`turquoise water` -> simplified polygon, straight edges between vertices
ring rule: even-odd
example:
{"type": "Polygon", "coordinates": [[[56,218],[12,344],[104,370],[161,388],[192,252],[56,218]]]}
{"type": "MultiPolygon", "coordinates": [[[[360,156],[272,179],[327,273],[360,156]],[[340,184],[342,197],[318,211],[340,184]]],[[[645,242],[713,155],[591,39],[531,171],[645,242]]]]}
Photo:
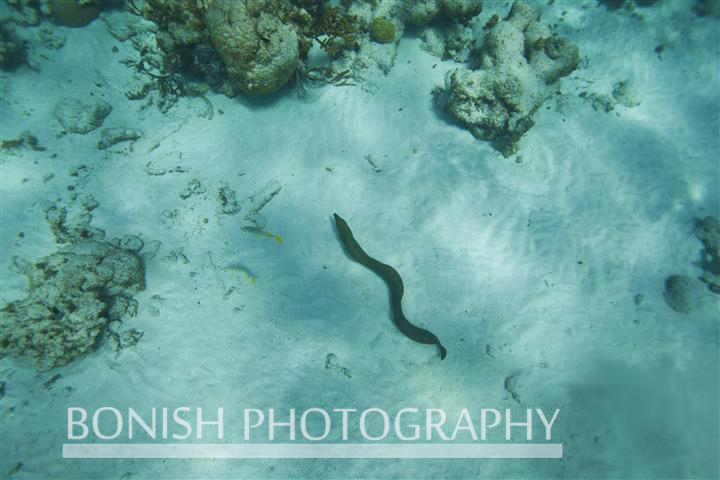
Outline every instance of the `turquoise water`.
{"type": "Polygon", "coordinates": [[[86,13],[88,25],[70,26],[61,14],[2,4],[4,56],[1,78],[0,243],[2,322],[0,472],[3,478],[127,479],[132,478],[718,478],[719,416],[717,255],[720,178],[718,11],[714,2],[528,2],[527,13],[511,13],[511,3],[486,1],[480,13],[453,14],[447,1],[421,22],[407,2],[271,2],[257,12],[258,38],[235,42],[227,25],[246,26],[236,2],[211,2],[208,12],[188,0],[181,7],[137,0],[86,13]],[[397,322],[391,299],[398,285],[352,257],[332,216],[341,215],[366,254],[396,270],[404,286],[402,310],[411,324],[435,334],[447,351],[447,358],[397,322]],[[274,73],[270,81],[230,56],[253,42],[271,52],[253,61],[274,73]],[[527,443],[554,458],[478,458],[490,452],[510,457],[527,443]],[[356,31],[318,20],[332,7],[352,17],[356,31]],[[380,16],[394,25],[393,41],[381,44],[372,24],[380,16]],[[63,458],[96,455],[86,444],[115,446],[118,458],[63,458]],[[270,409],[281,424],[295,411],[295,439],[282,424],[269,436],[270,409]],[[198,408],[204,421],[216,421],[222,408],[222,439],[217,425],[204,425],[198,439],[198,408]],[[281,66],[286,51],[298,41],[292,68],[281,66]],[[331,51],[341,29],[353,41],[331,51]],[[303,50],[310,26],[317,30],[306,57],[303,50]],[[185,38],[167,17],[196,33],[185,38]],[[532,426],[509,426],[524,421],[530,409],[532,426]],[[341,409],[349,409],[345,436],[341,409]],[[229,16],[212,17],[213,7],[229,16]]]}

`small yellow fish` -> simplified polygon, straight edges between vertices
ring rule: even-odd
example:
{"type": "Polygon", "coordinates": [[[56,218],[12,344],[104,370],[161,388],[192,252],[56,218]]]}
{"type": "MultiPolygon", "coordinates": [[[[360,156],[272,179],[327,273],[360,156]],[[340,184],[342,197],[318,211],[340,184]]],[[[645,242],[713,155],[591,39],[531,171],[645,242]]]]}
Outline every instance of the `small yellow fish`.
{"type": "Polygon", "coordinates": [[[283,244],[283,240],[282,236],[273,234],[272,233],[253,226],[246,226],[241,229],[248,233],[258,236],[262,237],[271,238],[275,240],[279,244],[283,244]]]}
{"type": "Polygon", "coordinates": [[[257,276],[250,271],[247,267],[240,263],[233,263],[224,268],[225,271],[238,272],[244,274],[247,280],[252,284],[256,284],[257,276]]]}

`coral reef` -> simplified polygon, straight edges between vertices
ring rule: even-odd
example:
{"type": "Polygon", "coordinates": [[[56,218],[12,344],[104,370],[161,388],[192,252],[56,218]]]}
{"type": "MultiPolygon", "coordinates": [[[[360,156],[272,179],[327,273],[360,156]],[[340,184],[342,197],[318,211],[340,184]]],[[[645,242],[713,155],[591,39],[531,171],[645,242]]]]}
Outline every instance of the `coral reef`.
{"type": "MultiPolygon", "coordinates": [[[[397,50],[396,44],[407,25],[418,27],[434,26],[422,33],[428,50],[447,59],[463,62],[469,61],[480,42],[472,23],[484,6],[480,0],[364,0],[339,2],[291,0],[134,0],[129,2],[129,9],[157,24],[156,46],[162,53],[162,61],[151,61],[156,73],[149,72],[143,59],[131,63],[136,69],[161,81],[174,96],[190,94],[176,73],[191,72],[201,76],[213,89],[230,95],[237,91],[254,95],[270,95],[289,83],[300,98],[309,98],[308,91],[313,82],[322,81],[338,85],[349,85],[348,78],[370,91],[375,90],[380,80],[393,66],[397,50]],[[320,66],[309,56],[314,44],[327,54],[320,66]],[[340,73],[343,81],[334,81],[340,73]]],[[[531,123],[531,116],[549,90],[534,86],[533,82],[553,83],[577,67],[578,49],[561,37],[551,35],[549,29],[537,21],[540,7],[517,2],[506,21],[491,23],[483,51],[491,65],[483,65],[481,69],[490,70],[498,85],[509,80],[530,91],[518,102],[528,104],[523,112],[506,112],[509,125],[500,133],[496,126],[472,125],[471,129],[480,136],[509,146],[508,151],[531,123]],[[514,36],[511,29],[523,40],[521,44],[501,45],[506,38],[514,36]],[[521,59],[527,66],[510,68],[521,59]]],[[[142,98],[154,87],[147,79],[128,92],[129,98],[142,98]]],[[[492,102],[505,101],[502,93],[494,92],[492,102]]],[[[142,56],[152,49],[138,48],[142,56]]]]}
{"type": "MultiPolygon", "coordinates": [[[[129,2],[130,10],[158,24],[155,48],[162,52],[162,62],[151,61],[156,72],[149,74],[143,59],[154,48],[136,47],[142,59],[127,63],[142,73],[158,78],[167,78],[179,73],[192,73],[199,76],[216,91],[230,95],[240,92],[255,95],[269,95],[290,83],[299,98],[309,98],[309,89],[316,82],[344,85],[359,84],[364,88],[373,91],[379,81],[393,66],[397,50],[396,42],[403,34],[404,3],[397,0],[361,0],[353,2],[270,0],[133,0],[129,2]],[[309,56],[314,44],[326,55],[309,56]]],[[[431,3],[438,8],[433,18],[463,23],[479,13],[483,4],[475,0],[438,0],[431,3]]],[[[137,84],[127,92],[129,98],[142,98],[153,89],[151,80],[139,78],[137,84]]],[[[451,41],[452,58],[469,57],[470,43],[466,41],[469,32],[464,31],[464,41],[451,41]]],[[[174,88],[178,95],[189,94],[187,90],[174,88]]],[[[177,86],[182,80],[172,82],[177,86]]]]}
{"type": "Polygon", "coordinates": [[[520,139],[534,124],[533,115],[546,99],[555,91],[554,82],[573,71],[579,64],[579,50],[567,40],[551,34],[549,28],[539,22],[539,9],[534,5],[516,1],[513,5],[507,19],[496,23],[486,34],[478,70],[459,68],[448,73],[445,86],[434,89],[435,99],[440,106],[469,129],[479,139],[491,141],[494,147],[505,156],[515,154],[520,139]]]}
{"type": "Polygon", "coordinates": [[[157,45],[165,54],[164,64],[171,72],[192,71],[203,75],[210,85],[221,90],[228,90],[221,85],[229,79],[235,88],[248,94],[265,95],[273,93],[286,84],[300,60],[300,43],[296,25],[289,21],[293,8],[288,1],[277,0],[147,0],[136,12],[158,24],[157,45]]]}
{"type": "Polygon", "coordinates": [[[34,360],[40,370],[45,370],[65,365],[89,353],[94,349],[106,328],[110,318],[118,318],[128,313],[132,314],[133,295],[144,289],[144,274],[142,264],[136,252],[114,246],[109,243],[90,240],[65,246],[56,252],[37,261],[33,264],[16,260],[16,269],[27,275],[29,286],[29,295],[23,299],[9,303],[0,312],[0,345],[4,355],[28,357],[34,360]]]}
{"type": "Polygon", "coordinates": [[[294,29],[272,13],[277,2],[260,0],[240,2],[229,0],[215,0],[210,2],[204,17],[210,37],[219,55],[224,61],[228,74],[237,87],[243,92],[258,95],[267,95],[275,92],[287,82],[299,61],[298,37],[294,29]]]}
{"type": "Polygon", "coordinates": [[[132,100],[142,99],[149,95],[149,103],[156,105],[161,112],[165,113],[176,104],[179,97],[191,93],[180,73],[189,72],[203,77],[206,82],[218,91],[233,96],[233,89],[222,61],[212,45],[204,20],[205,2],[197,0],[128,0],[128,7],[134,13],[155,23],[157,27],[151,31],[140,31],[131,38],[132,44],[137,53],[137,58],[125,60],[126,64],[134,69],[137,74],[133,83],[126,91],[126,96],[132,100]]]}
{"type": "MultiPolygon", "coordinates": [[[[306,73],[315,81],[347,86],[346,78],[362,79],[364,72],[374,65],[384,74],[392,65],[396,48],[390,46],[402,33],[402,24],[393,16],[398,2],[394,0],[347,2],[271,0],[146,0],[134,0],[129,3],[131,10],[158,24],[157,47],[163,53],[162,70],[167,74],[190,72],[201,76],[214,90],[230,95],[240,92],[255,95],[270,95],[290,82],[294,85],[300,84],[305,94],[311,82],[303,81],[306,73]],[[327,55],[324,65],[304,64],[314,44],[327,55]],[[371,42],[371,20],[379,17],[387,19],[376,22],[375,42],[371,42]],[[378,41],[386,41],[388,48],[379,48],[378,41]]],[[[141,99],[151,88],[149,81],[137,85],[127,96],[141,99]]],[[[133,66],[142,71],[143,63],[133,62],[133,66]]]]}

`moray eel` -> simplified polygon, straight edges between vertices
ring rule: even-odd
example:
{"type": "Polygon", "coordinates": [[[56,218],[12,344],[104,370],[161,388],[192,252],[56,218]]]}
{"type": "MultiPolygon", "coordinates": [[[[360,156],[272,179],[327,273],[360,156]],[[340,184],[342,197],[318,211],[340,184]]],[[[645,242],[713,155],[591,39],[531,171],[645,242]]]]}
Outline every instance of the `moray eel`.
{"type": "Polygon", "coordinates": [[[446,357],[447,351],[438,338],[433,333],[409,323],[402,310],[401,303],[404,292],[404,286],[400,276],[394,268],[375,259],[366,254],[355,239],[346,221],[334,213],[335,224],[341,241],[347,253],[352,259],[371,270],[383,279],[389,287],[391,304],[394,322],[400,331],[409,338],[419,343],[437,345],[442,360],[446,357]]]}

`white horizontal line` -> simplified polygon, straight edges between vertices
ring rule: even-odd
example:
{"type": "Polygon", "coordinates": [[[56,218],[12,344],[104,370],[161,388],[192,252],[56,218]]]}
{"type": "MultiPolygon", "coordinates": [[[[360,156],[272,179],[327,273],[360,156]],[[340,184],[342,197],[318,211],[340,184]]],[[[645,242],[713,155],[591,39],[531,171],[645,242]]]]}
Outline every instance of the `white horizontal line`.
{"type": "Polygon", "coordinates": [[[63,458],[562,458],[562,444],[121,444],[91,444],[72,443],[63,445],[63,458]]]}

